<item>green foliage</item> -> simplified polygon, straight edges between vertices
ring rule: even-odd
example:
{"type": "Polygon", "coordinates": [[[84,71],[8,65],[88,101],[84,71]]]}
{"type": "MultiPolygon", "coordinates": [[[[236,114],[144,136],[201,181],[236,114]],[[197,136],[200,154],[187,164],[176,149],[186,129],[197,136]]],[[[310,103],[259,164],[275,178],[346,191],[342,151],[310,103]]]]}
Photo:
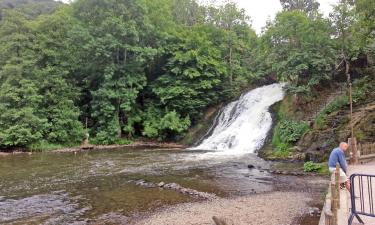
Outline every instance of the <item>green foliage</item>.
{"type": "Polygon", "coordinates": [[[320,172],[323,168],[323,166],[321,164],[312,162],[313,161],[309,161],[305,163],[304,164],[304,171],[307,172],[320,172]]]}
{"type": "Polygon", "coordinates": [[[1,20],[3,15],[2,14],[2,10],[7,9],[15,9],[23,13],[29,17],[33,18],[38,16],[42,14],[49,14],[55,11],[57,7],[61,6],[62,4],[63,3],[57,1],[51,0],[0,0],[0,22],[1,20]]]}
{"type": "Polygon", "coordinates": [[[301,122],[288,119],[281,119],[275,127],[272,139],[272,143],[276,150],[275,154],[278,154],[289,155],[289,150],[292,144],[299,140],[302,136],[309,128],[309,127],[306,122],[301,122]]]}
{"type": "Polygon", "coordinates": [[[285,11],[277,15],[275,21],[269,24],[265,33],[262,37],[262,43],[264,51],[268,52],[267,57],[264,62],[269,71],[277,73],[279,80],[285,81],[289,81],[288,91],[299,96],[309,96],[314,88],[319,85],[324,81],[331,79],[331,73],[334,61],[334,46],[330,36],[331,30],[328,21],[320,17],[313,19],[309,18],[305,13],[295,10],[291,11],[285,11]]]}
{"type": "Polygon", "coordinates": [[[353,91],[352,95],[353,103],[359,103],[368,100],[368,99],[370,96],[370,94],[375,92],[375,79],[371,79],[371,77],[370,76],[366,76],[353,82],[353,91]]]}
{"type": "Polygon", "coordinates": [[[348,98],[345,94],[345,96],[339,96],[327,105],[318,115],[315,120],[315,124],[316,124],[318,128],[323,128],[325,125],[326,118],[329,114],[338,110],[348,105],[349,101],[348,102],[348,98]]]}
{"type": "MultiPolygon", "coordinates": [[[[369,0],[359,0],[352,4],[343,0],[337,6],[329,21],[318,13],[318,3],[314,0],[282,0],[284,11],[278,14],[274,21],[269,22],[260,38],[250,26],[250,18],[233,2],[226,2],[222,5],[204,5],[195,0],[77,0],[67,6],[51,0],[0,0],[0,148],[25,147],[47,149],[55,146],[74,145],[79,143],[83,136],[83,122],[87,122],[93,143],[103,144],[122,143],[135,138],[143,137],[161,140],[180,140],[191,125],[197,125],[205,109],[219,103],[229,101],[257,82],[276,78],[289,83],[287,89],[298,98],[302,96],[307,97],[332,78],[332,71],[343,53],[354,61],[359,54],[375,58],[375,48],[373,8],[366,6],[374,4],[369,0]]],[[[291,144],[297,141],[306,130],[307,124],[290,119],[287,114],[279,116],[279,123],[275,129],[273,142],[279,153],[287,155],[291,144]]],[[[364,101],[374,89],[368,79],[354,83],[353,99],[355,103],[364,101]]],[[[325,116],[344,105],[341,99],[328,106],[317,119],[317,123],[324,123],[325,116]]]]}
{"type": "Polygon", "coordinates": [[[167,112],[163,114],[155,108],[150,108],[147,113],[146,118],[144,122],[144,128],[143,135],[150,138],[157,138],[160,140],[166,139],[170,139],[175,136],[181,134],[188,129],[191,123],[189,117],[182,118],[176,111],[167,112]]]}
{"type": "Polygon", "coordinates": [[[317,16],[319,14],[318,10],[320,5],[320,3],[315,0],[280,0],[280,2],[284,10],[293,11],[291,10],[296,10],[300,11],[305,12],[308,16],[313,17],[317,16]]]}
{"type": "Polygon", "coordinates": [[[284,142],[289,143],[293,143],[300,139],[300,138],[309,128],[308,124],[304,122],[300,122],[291,120],[283,120],[278,124],[278,128],[277,128],[280,139],[284,142]]]}
{"type": "Polygon", "coordinates": [[[281,147],[286,144],[284,142],[282,145],[278,147],[275,151],[272,152],[272,156],[277,158],[281,158],[284,159],[288,157],[292,153],[288,150],[289,148],[290,147],[286,148],[288,149],[281,147]]]}

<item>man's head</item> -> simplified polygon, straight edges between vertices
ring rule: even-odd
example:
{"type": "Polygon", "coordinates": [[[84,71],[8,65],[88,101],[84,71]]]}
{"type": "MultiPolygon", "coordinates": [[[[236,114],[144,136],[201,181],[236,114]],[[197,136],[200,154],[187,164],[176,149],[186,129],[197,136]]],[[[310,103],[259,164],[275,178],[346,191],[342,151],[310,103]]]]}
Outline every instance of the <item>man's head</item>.
{"type": "Polygon", "coordinates": [[[349,147],[347,143],[345,142],[341,142],[339,146],[341,150],[342,149],[344,151],[346,151],[348,148],[349,147]]]}

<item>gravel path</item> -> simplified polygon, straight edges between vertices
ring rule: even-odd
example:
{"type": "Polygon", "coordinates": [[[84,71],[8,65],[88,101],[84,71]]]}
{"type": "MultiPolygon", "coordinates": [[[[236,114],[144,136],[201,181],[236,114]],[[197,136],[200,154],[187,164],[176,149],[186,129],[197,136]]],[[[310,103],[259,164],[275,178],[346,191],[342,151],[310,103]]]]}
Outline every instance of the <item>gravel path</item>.
{"type": "Polygon", "coordinates": [[[242,197],[238,197],[233,199],[221,199],[210,201],[194,203],[188,203],[168,208],[147,218],[137,222],[135,225],[214,225],[212,218],[213,216],[222,217],[230,220],[234,225],[290,225],[296,217],[300,217],[307,209],[307,202],[311,200],[307,193],[293,192],[273,192],[271,193],[259,194],[242,197]]]}

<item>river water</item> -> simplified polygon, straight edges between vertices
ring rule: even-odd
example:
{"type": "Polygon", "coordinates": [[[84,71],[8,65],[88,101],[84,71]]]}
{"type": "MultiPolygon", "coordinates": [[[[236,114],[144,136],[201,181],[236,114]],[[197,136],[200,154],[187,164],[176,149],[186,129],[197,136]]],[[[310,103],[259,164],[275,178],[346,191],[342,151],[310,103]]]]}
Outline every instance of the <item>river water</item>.
{"type": "Polygon", "coordinates": [[[253,154],[248,154],[239,156],[211,157],[203,157],[209,151],[185,150],[131,149],[118,149],[77,153],[35,153],[31,155],[20,155],[8,156],[0,158],[0,224],[88,224],[97,222],[109,224],[118,220],[124,221],[126,218],[154,210],[162,206],[195,200],[188,196],[172,191],[155,188],[146,188],[134,185],[131,181],[141,179],[156,183],[162,181],[168,183],[175,182],[185,187],[195,189],[199,191],[214,193],[220,196],[234,195],[268,191],[273,189],[271,175],[265,171],[269,164],[253,154]],[[247,169],[248,164],[253,165],[259,169],[247,169]]]}

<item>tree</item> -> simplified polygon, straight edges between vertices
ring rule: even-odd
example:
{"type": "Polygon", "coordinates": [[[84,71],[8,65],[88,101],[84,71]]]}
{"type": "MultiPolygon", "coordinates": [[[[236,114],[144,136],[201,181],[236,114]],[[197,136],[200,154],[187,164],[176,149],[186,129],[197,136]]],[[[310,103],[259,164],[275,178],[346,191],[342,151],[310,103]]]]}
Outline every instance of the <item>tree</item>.
{"type": "Polygon", "coordinates": [[[114,0],[99,1],[92,1],[82,0],[74,3],[76,17],[80,20],[87,26],[93,39],[85,45],[92,57],[88,63],[93,66],[89,70],[90,77],[87,78],[93,86],[89,87],[93,99],[91,104],[93,111],[91,114],[95,122],[95,128],[97,135],[97,140],[102,143],[113,143],[126,132],[129,136],[133,133],[133,129],[128,126],[129,121],[134,121],[131,117],[137,113],[136,101],[140,92],[146,84],[146,73],[145,75],[146,62],[154,56],[157,51],[148,46],[143,42],[148,33],[148,28],[151,26],[147,22],[145,5],[140,1],[131,0],[118,2],[114,0]]]}
{"type": "Polygon", "coordinates": [[[181,31],[180,35],[168,49],[167,54],[170,56],[166,65],[166,70],[164,74],[158,78],[152,89],[154,93],[160,101],[162,107],[166,107],[169,111],[174,110],[181,115],[185,116],[189,115],[194,122],[199,118],[204,108],[211,104],[215,103],[220,98],[217,94],[220,89],[221,81],[226,73],[225,65],[222,61],[220,52],[211,42],[204,29],[198,27],[192,31],[181,31]]]}
{"type": "Polygon", "coordinates": [[[8,9],[13,9],[17,10],[21,12],[29,17],[34,18],[40,15],[45,14],[50,14],[54,12],[59,6],[63,5],[62,3],[57,1],[51,0],[0,0],[0,19],[1,21],[3,16],[5,16],[2,12],[8,9]]]}
{"type": "Polygon", "coordinates": [[[40,115],[48,121],[48,125],[44,132],[44,139],[50,143],[61,144],[77,144],[83,139],[83,128],[82,123],[78,120],[80,113],[79,109],[75,104],[79,93],[73,82],[69,81],[69,74],[78,66],[72,53],[73,46],[70,42],[70,32],[77,21],[72,18],[70,10],[67,8],[60,10],[53,15],[38,18],[34,23],[35,35],[36,40],[33,46],[35,62],[34,70],[35,78],[38,83],[39,92],[43,98],[37,110],[40,115]]]}
{"type": "Polygon", "coordinates": [[[178,24],[186,26],[192,26],[198,24],[203,24],[205,19],[205,8],[199,4],[196,0],[173,0],[172,9],[172,14],[175,22],[178,24]]]}
{"type": "Polygon", "coordinates": [[[331,31],[328,21],[320,18],[316,19],[312,19],[308,17],[303,13],[298,11],[287,11],[278,14],[275,20],[268,28],[263,38],[264,43],[267,47],[263,50],[268,52],[268,57],[267,66],[272,69],[268,73],[276,72],[280,80],[290,82],[289,91],[297,96],[310,96],[315,87],[325,80],[329,80],[334,62],[334,53],[333,43],[330,37],[331,31]]]}
{"type": "Polygon", "coordinates": [[[320,3],[315,0],[280,0],[282,7],[285,11],[289,11],[296,10],[306,13],[309,17],[315,18],[318,14],[318,10],[320,5],[320,3]]]}
{"type": "Polygon", "coordinates": [[[43,131],[47,121],[38,115],[37,109],[42,100],[43,96],[38,93],[38,86],[34,79],[33,72],[34,59],[30,55],[33,37],[31,33],[30,25],[21,14],[13,12],[8,12],[7,16],[0,23],[0,44],[1,48],[0,59],[0,81],[0,147],[10,148],[19,147],[26,147],[40,140],[43,136],[43,131]]]}
{"type": "Polygon", "coordinates": [[[355,41],[358,48],[362,50],[362,52],[366,54],[368,58],[368,62],[375,59],[375,2],[368,0],[356,0],[355,3],[355,8],[356,22],[354,25],[354,29],[355,41]]]}
{"type": "Polygon", "coordinates": [[[256,39],[256,35],[250,24],[250,17],[247,16],[244,9],[239,9],[235,3],[229,1],[217,8],[211,6],[208,11],[209,15],[208,19],[209,23],[219,29],[213,32],[217,33],[211,37],[220,48],[223,57],[226,61],[229,81],[229,88],[233,89],[234,95],[238,95],[238,89],[242,89],[244,85],[248,85],[248,78],[251,73],[247,66],[249,62],[245,60],[252,58],[251,51],[255,47],[254,44],[256,39]]]}
{"type": "Polygon", "coordinates": [[[47,0],[40,1],[28,0],[0,0],[0,7],[6,5],[5,15],[0,23],[0,110],[2,114],[0,121],[1,137],[0,146],[11,147],[26,147],[37,144],[46,143],[64,145],[75,144],[80,141],[83,132],[82,123],[86,121],[94,142],[108,144],[121,142],[123,138],[132,138],[140,136],[162,140],[178,140],[190,126],[198,121],[206,108],[237,96],[253,81],[256,68],[254,52],[257,44],[257,38],[244,11],[228,0],[223,6],[203,5],[195,0],[78,0],[68,5],[63,5],[47,0]],[[34,7],[40,3],[47,3],[39,10],[34,7]],[[62,7],[49,7],[55,4],[62,7]]]}

